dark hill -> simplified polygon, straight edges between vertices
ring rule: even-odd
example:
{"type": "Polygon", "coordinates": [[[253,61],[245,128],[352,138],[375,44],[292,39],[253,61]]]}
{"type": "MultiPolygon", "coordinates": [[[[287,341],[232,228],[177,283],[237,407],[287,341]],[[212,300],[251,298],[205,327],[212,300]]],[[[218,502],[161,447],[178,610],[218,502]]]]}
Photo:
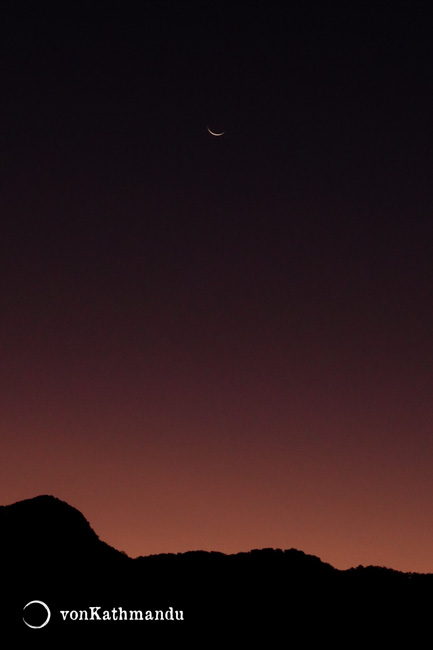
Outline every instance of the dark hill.
{"type": "MultiPolygon", "coordinates": [[[[303,634],[303,643],[296,647],[306,647],[320,638],[345,639],[356,629],[358,635],[374,634],[384,642],[389,642],[393,633],[413,635],[429,618],[433,575],[407,574],[379,567],[360,567],[346,571],[339,571],[315,557],[298,550],[262,549],[234,555],[199,551],[180,554],[164,554],[132,559],[101,541],[83,515],[76,509],[52,496],[41,496],[0,508],[0,520],[3,608],[11,625],[22,633],[36,634],[22,623],[23,606],[35,599],[45,602],[53,613],[49,626],[50,634],[77,634],[81,638],[111,638],[114,633],[143,634],[144,641],[154,639],[156,643],[188,639],[189,647],[207,647],[204,636],[226,644],[228,635],[233,637],[229,645],[236,646],[235,637],[243,645],[257,639],[267,639],[267,647],[273,647],[280,634],[303,634]],[[142,624],[116,621],[63,621],[61,611],[81,611],[82,616],[93,605],[112,612],[113,607],[135,610],[183,611],[183,623],[168,621],[142,624]]],[[[37,634],[49,634],[46,627],[37,634]]]]}
{"type": "Polygon", "coordinates": [[[0,506],[1,553],[3,557],[10,557],[21,566],[27,575],[38,575],[42,572],[51,572],[51,567],[58,567],[66,565],[69,569],[76,571],[81,565],[91,563],[95,566],[123,562],[129,558],[100,540],[82,513],[68,504],[52,496],[44,495],[5,506],[0,506]]]}
{"type": "Polygon", "coordinates": [[[94,553],[101,550],[99,539],[84,516],[76,509],[53,496],[43,495],[31,499],[0,507],[0,525],[2,532],[2,542],[9,551],[14,548],[19,551],[29,549],[29,542],[32,548],[44,553],[56,553],[60,551],[67,553],[81,554],[94,553]]]}

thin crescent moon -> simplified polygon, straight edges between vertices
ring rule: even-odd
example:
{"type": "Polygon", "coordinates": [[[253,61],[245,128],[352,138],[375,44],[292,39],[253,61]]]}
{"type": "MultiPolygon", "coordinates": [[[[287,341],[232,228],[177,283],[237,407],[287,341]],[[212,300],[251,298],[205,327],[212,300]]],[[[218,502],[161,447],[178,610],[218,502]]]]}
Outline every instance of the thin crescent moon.
{"type": "Polygon", "coordinates": [[[218,137],[224,135],[225,132],[217,133],[212,131],[207,127],[208,132],[213,136],[218,137]]]}

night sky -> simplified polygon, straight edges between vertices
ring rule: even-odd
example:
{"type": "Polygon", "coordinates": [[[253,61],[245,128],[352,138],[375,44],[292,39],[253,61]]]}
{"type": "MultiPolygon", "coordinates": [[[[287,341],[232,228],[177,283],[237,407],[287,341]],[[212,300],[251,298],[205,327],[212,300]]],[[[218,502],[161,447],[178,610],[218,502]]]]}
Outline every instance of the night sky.
{"type": "Polygon", "coordinates": [[[202,549],[231,553],[265,547],[298,548],[338,567],[377,564],[407,571],[433,572],[433,40],[433,10],[423,3],[302,2],[284,9],[276,3],[138,2],[5,2],[0,8],[0,503],[4,505],[40,494],[53,494],[82,511],[101,539],[132,556],[202,549]],[[214,138],[206,128],[225,134],[214,138]]]}

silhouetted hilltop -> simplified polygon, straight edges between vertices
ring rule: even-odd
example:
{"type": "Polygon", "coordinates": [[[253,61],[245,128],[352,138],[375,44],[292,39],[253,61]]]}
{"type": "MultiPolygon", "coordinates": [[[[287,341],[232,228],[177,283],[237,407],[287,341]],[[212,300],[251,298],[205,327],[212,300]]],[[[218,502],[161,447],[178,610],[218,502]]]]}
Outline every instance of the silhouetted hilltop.
{"type": "Polygon", "coordinates": [[[0,526],[2,537],[1,544],[2,552],[8,554],[19,555],[23,558],[30,554],[36,554],[41,558],[49,558],[67,555],[80,561],[84,558],[94,558],[103,556],[110,559],[122,554],[100,540],[82,513],[65,502],[51,495],[43,495],[9,505],[0,507],[0,526]]]}
{"type": "Polygon", "coordinates": [[[47,598],[51,594],[67,592],[71,597],[82,589],[86,590],[90,596],[101,589],[105,589],[114,582],[118,583],[124,566],[131,561],[126,555],[118,551],[99,539],[82,513],[68,504],[52,496],[43,495],[0,508],[0,554],[3,565],[3,583],[8,585],[9,594],[16,598],[29,594],[28,598],[36,593],[42,598],[47,598]]]}
{"type": "Polygon", "coordinates": [[[58,548],[60,545],[66,549],[70,550],[94,546],[98,538],[83,515],[76,509],[51,495],[43,495],[6,506],[0,506],[0,524],[3,535],[3,543],[24,548],[29,546],[29,540],[33,547],[38,546],[45,547],[48,543],[50,547],[58,548]]]}
{"type": "MultiPolygon", "coordinates": [[[[101,541],[83,515],[76,509],[52,496],[40,496],[0,508],[0,555],[2,566],[2,582],[11,612],[10,620],[22,629],[22,608],[35,598],[47,603],[54,613],[49,629],[89,630],[98,635],[121,624],[113,620],[103,628],[95,623],[89,629],[89,620],[74,626],[72,620],[63,620],[61,611],[85,612],[90,606],[132,608],[155,608],[161,611],[182,610],[185,620],[182,625],[171,623],[164,628],[172,632],[188,634],[191,640],[197,634],[197,648],[202,631],[223,636],[227,628],[237,629],[244,639],[269,634],[271,630],[304,629],[304,644],[327,634],[344,637],[343,630],[361,627],[363,631],[383,628],[382,640],[389,640],[389,625],[398,625],[399,633],[430,618],[430,595],[433,591],[433,575],[408,574],[381,567],[358,567],[343,572],[300,550],[265,549],[229,555],[217,552],[193,551],[185,553],[144,556],[132,559],[101,541]]],[[[161,641],[159,627],[155,640],[161,641]]]]}

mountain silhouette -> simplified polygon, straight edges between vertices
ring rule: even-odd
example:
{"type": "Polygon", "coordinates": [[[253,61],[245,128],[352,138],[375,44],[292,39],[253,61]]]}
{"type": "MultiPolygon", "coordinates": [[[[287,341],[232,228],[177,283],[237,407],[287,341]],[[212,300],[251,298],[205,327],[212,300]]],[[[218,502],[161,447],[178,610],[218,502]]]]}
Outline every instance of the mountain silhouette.
{"type": "Polygon", "coordinates": [[[53,588],[59,588],[67,579],[73,585],[86,579],[86,567],[91,567],[92,574],[101,580],[112,570],[116,571],[130,559],[126,556],[99,539],[82,513],[68,504],[52,496],[44,495],[0,508],[0,529],[2,533],[2,556],[8,558],[14,568],[15,575],[21,574],[27,583],[49,585],[53,588]]]}
{"type": "MultiPolygon", "coordinates": [[[[358,637],[371,635],[388,644],[394,632],[400,641],[405,633],[413,640],[415,635],[430,618],[430,604],[433,591],[433,575],[405,573],[381,567],[359,567],[344,571],[338,570],[316,557],[295,549],[264,549],[230,555],[217,552],[193,551],[185,553],[144,556],[133,559],[100,540],[84,516],[76,509],[55,497],[44,495],[0,508],[3,618],[16,634],[58,635],[98,641],[115,638],[116,633],[124,644],[127,638],[163,643],[188,641],[189,647],[207,647],[207,639],[231,645],[251,643],[260,639],[272,648],[280,634],[303,636],[302,648],[325,637],[342,643],[357,630],[358,637]],[[44,602],[53,614],[48,625],[36,631],[23,622],[24,607],[35,599],[44,602]],[[161,616],[164,620],[130,621],[129,615],[138,616],[137,610],[149,617],[161,616]]],[[[28,616],[46,616],[43,604],[32,604],[24,613],[28,616]]]]}
{"type": "Polygon", "coordinates": [[[8,506],[0,506],[0,525],[3,535],[4,548],[10,552],[14,549],[22,552],[28,548],[29,538],[33,549],[44,555],[63,553],[70,554],[75,557],[105,555],[113,557],[119,552],[100,540],[83,514],[73,507],[57,498],[49,495],[42,495],[31,499],[15,503],[8,506]]]}

